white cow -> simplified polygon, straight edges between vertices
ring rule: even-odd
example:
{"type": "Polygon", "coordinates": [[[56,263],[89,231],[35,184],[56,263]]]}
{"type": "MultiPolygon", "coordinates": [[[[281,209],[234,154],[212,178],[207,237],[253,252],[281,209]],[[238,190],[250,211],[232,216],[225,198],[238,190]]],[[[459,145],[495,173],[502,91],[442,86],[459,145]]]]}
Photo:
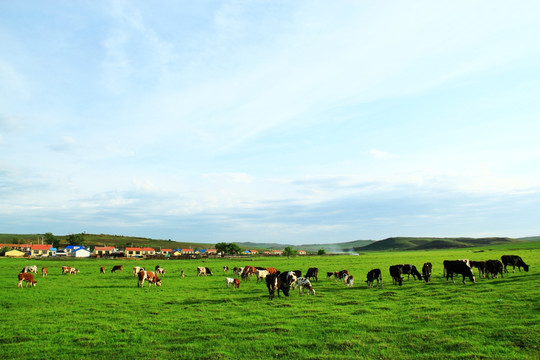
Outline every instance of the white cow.
{"type": "Polygon", "coordinates": [[[313,295],[316,295],[315,290],[314,290],[310,281],[311,280],[301,277],[297,279],[297,281],[299,290],[299,294],[302,295],[303,293],[303,289],[304,287],[308,289],[309,290],[308,295],[310,291],[313,295]]]}
{"type": "Polygon", "coordinates": [[[258,270],[257,273],[257,282],[261,281],[259,280],[261,279],[265,279],[268,274],[269,276],[269,272],[266,270],[258,270]]]}
{"type": "Polygon", "coordinates": [[[227,287],[230,287],[228,286],[233,285],[234,288],[234,280],[236,280],[232,278],[226,277],[225,282],[227,287]]]}
{"type": "Polygon", "coordinates": [[[201,266],[197,267],[197,276],[201,276],[202,275],[207,276],[206,269],[206,267],[199,267],[201,266]]]}
{"type": "Polygon", "coordinates": [[[25,266],[21,272],[22,273],[31,273],[29,272],[36,273],[37,275],[38,267],[37,265],[33,265],[31,266],[25,266]]]}

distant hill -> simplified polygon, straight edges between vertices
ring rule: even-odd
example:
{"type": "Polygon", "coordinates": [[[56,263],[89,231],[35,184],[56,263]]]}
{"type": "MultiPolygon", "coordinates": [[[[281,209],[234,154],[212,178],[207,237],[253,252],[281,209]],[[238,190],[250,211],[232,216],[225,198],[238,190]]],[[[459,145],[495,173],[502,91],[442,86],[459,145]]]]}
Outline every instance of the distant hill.
{"type": "Polygon", "coordinates": [[[383,240],[377,241],[361,248],[360,251],[401,250],[418,250],[435,249],[458,248],[479,246],[488,245],[519,242],[524,240],[499,237],[481,238],[425,238],[403,237],[393,237],[383,240]]]}

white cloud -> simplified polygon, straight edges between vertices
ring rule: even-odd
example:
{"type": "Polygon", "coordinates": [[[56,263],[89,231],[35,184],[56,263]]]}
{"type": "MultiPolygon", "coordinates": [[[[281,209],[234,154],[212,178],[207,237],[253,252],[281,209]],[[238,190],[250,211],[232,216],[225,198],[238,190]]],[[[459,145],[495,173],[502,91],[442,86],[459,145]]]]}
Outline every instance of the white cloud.
{"type": "Polygon", "coordinates": [[[371,149],[368,153],[373,157],[377,159],[383,160],[399,158],[399,155],[390,153],[385,151],[375,149],[371,149]]]}

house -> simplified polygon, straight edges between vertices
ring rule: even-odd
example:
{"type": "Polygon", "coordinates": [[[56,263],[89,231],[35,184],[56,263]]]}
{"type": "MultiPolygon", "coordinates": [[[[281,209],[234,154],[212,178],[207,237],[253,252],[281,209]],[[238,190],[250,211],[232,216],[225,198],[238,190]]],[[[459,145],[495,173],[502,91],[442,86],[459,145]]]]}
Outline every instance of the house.
{"type": "Polygon", "coordinates": [[[244,250],[243,253],[247,255],[250,255],[251,254],[250,250],[244,250]]]}
{"type": "Polygon", "coordinates": [[[93,251],[93,254],[97,256],[111,255],[112,253],[116,251],[116,250],[114,247],[110,246],[98,247],[96,246],[93,251]]]}
{"type": "Polygon", "coordinates": [[[19,251],[21,250],[13,249],[12,250],[6,251],[5,254],[6,257],[21,257],[25,256],[25,252],[19,251]]]}
{"type": "Polygon", "coordinates": [[[81,249],[78,249],[71,251],[71,256],[74,257],[90,257],[90,251],[84,248],[79,248],[81,249]]]}
{"type": "Polygon", "coordinates": [[[279,250],[271,250],[271,254],[274,255],[278,255],[276,256],[282,255],[283,251],[279,250]]]}
{"type": "Polygon", "coordinates": [[[299,255],[307,255],[307,252],[304,250],[298,250],[297,253],[299,255]]]}
{"type": "Polygon", "coordinates": [[[266,255],[271,255],[271,252],[269,251],[263,251],[263,254],[266,255]]]}
{"type": "Polygon", "coordinates": [[[165,256],[170,257],[173,251],[171,250],[173,249],[161,249],[160,254],[165,256]]]}
{"type": "Polygon", "coordinates": [[[177,250],[173,250],[171,254],[173,256],[181,256],[182,254],[181,249],[175,249],[177,250]]]}
{"type": "Polygon", "coordinates": [[[126,247],[125,252],[125,256],[128,257],[142,257],[143,255],[142,248],[138,247],[126,247]]]}
{"type": "Polygon", "coordinates": [[[148,247],[144,247],[143,249],[142,247],[142,252],[143,256],[154,255],[156,253],[154,248],[148,247]]]}
{"type": "Polygon", "coordinates": [[[194,250],[192,249],[187,248],[185,249],[181,249],[181,252],[183,255],[188,254],[193,254],[194,252],[194,250]]]}
{"type": "Polygon", "coordinates": [[[210,255],[216,255],[218,253],[217,249],[207,249],[207,254],[210,255]]]}
{"type": "Polygon", "coordinates": [[[41,245],[37,244],[39,245],[30,245],[30,255],[33,256],[49,256],[50,248],[53,246],[51,245],[41,245]]]}
{"type": "Polygon", "coordinates": [[[66,246],[64,251],[69,257],[73,251],[80,249],[84,249],[84,247],[80,245],[68,245],[70,246],[66,246]]]}
{"type": "Polygon", "coordinates": [[[23,252],[27,252],[27,254],[30,250],[30,248],[31,244],[0,244],[0,248],[9,248],[19,250],[23,252]]]}
{"type": "Polygon", "coordinates": [[[257,250],[250,250],[250,253],[253,255],[259,254],[259,251],[257,250]]]}

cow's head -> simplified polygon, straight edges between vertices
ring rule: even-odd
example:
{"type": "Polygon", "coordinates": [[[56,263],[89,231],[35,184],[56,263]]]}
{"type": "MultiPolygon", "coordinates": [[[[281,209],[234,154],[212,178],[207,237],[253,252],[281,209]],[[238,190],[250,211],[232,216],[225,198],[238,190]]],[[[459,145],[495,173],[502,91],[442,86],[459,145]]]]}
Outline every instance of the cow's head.
{"type": "Polygon", "coordinates": [[[529,265],[523,264],[524,271],[527,272],[529,271],[529,265]]]}
{"type": "Polygon", "coordinates": [[[161,281],[159,278],[155,283],[156,286],[161,287],[161,281]]]}

